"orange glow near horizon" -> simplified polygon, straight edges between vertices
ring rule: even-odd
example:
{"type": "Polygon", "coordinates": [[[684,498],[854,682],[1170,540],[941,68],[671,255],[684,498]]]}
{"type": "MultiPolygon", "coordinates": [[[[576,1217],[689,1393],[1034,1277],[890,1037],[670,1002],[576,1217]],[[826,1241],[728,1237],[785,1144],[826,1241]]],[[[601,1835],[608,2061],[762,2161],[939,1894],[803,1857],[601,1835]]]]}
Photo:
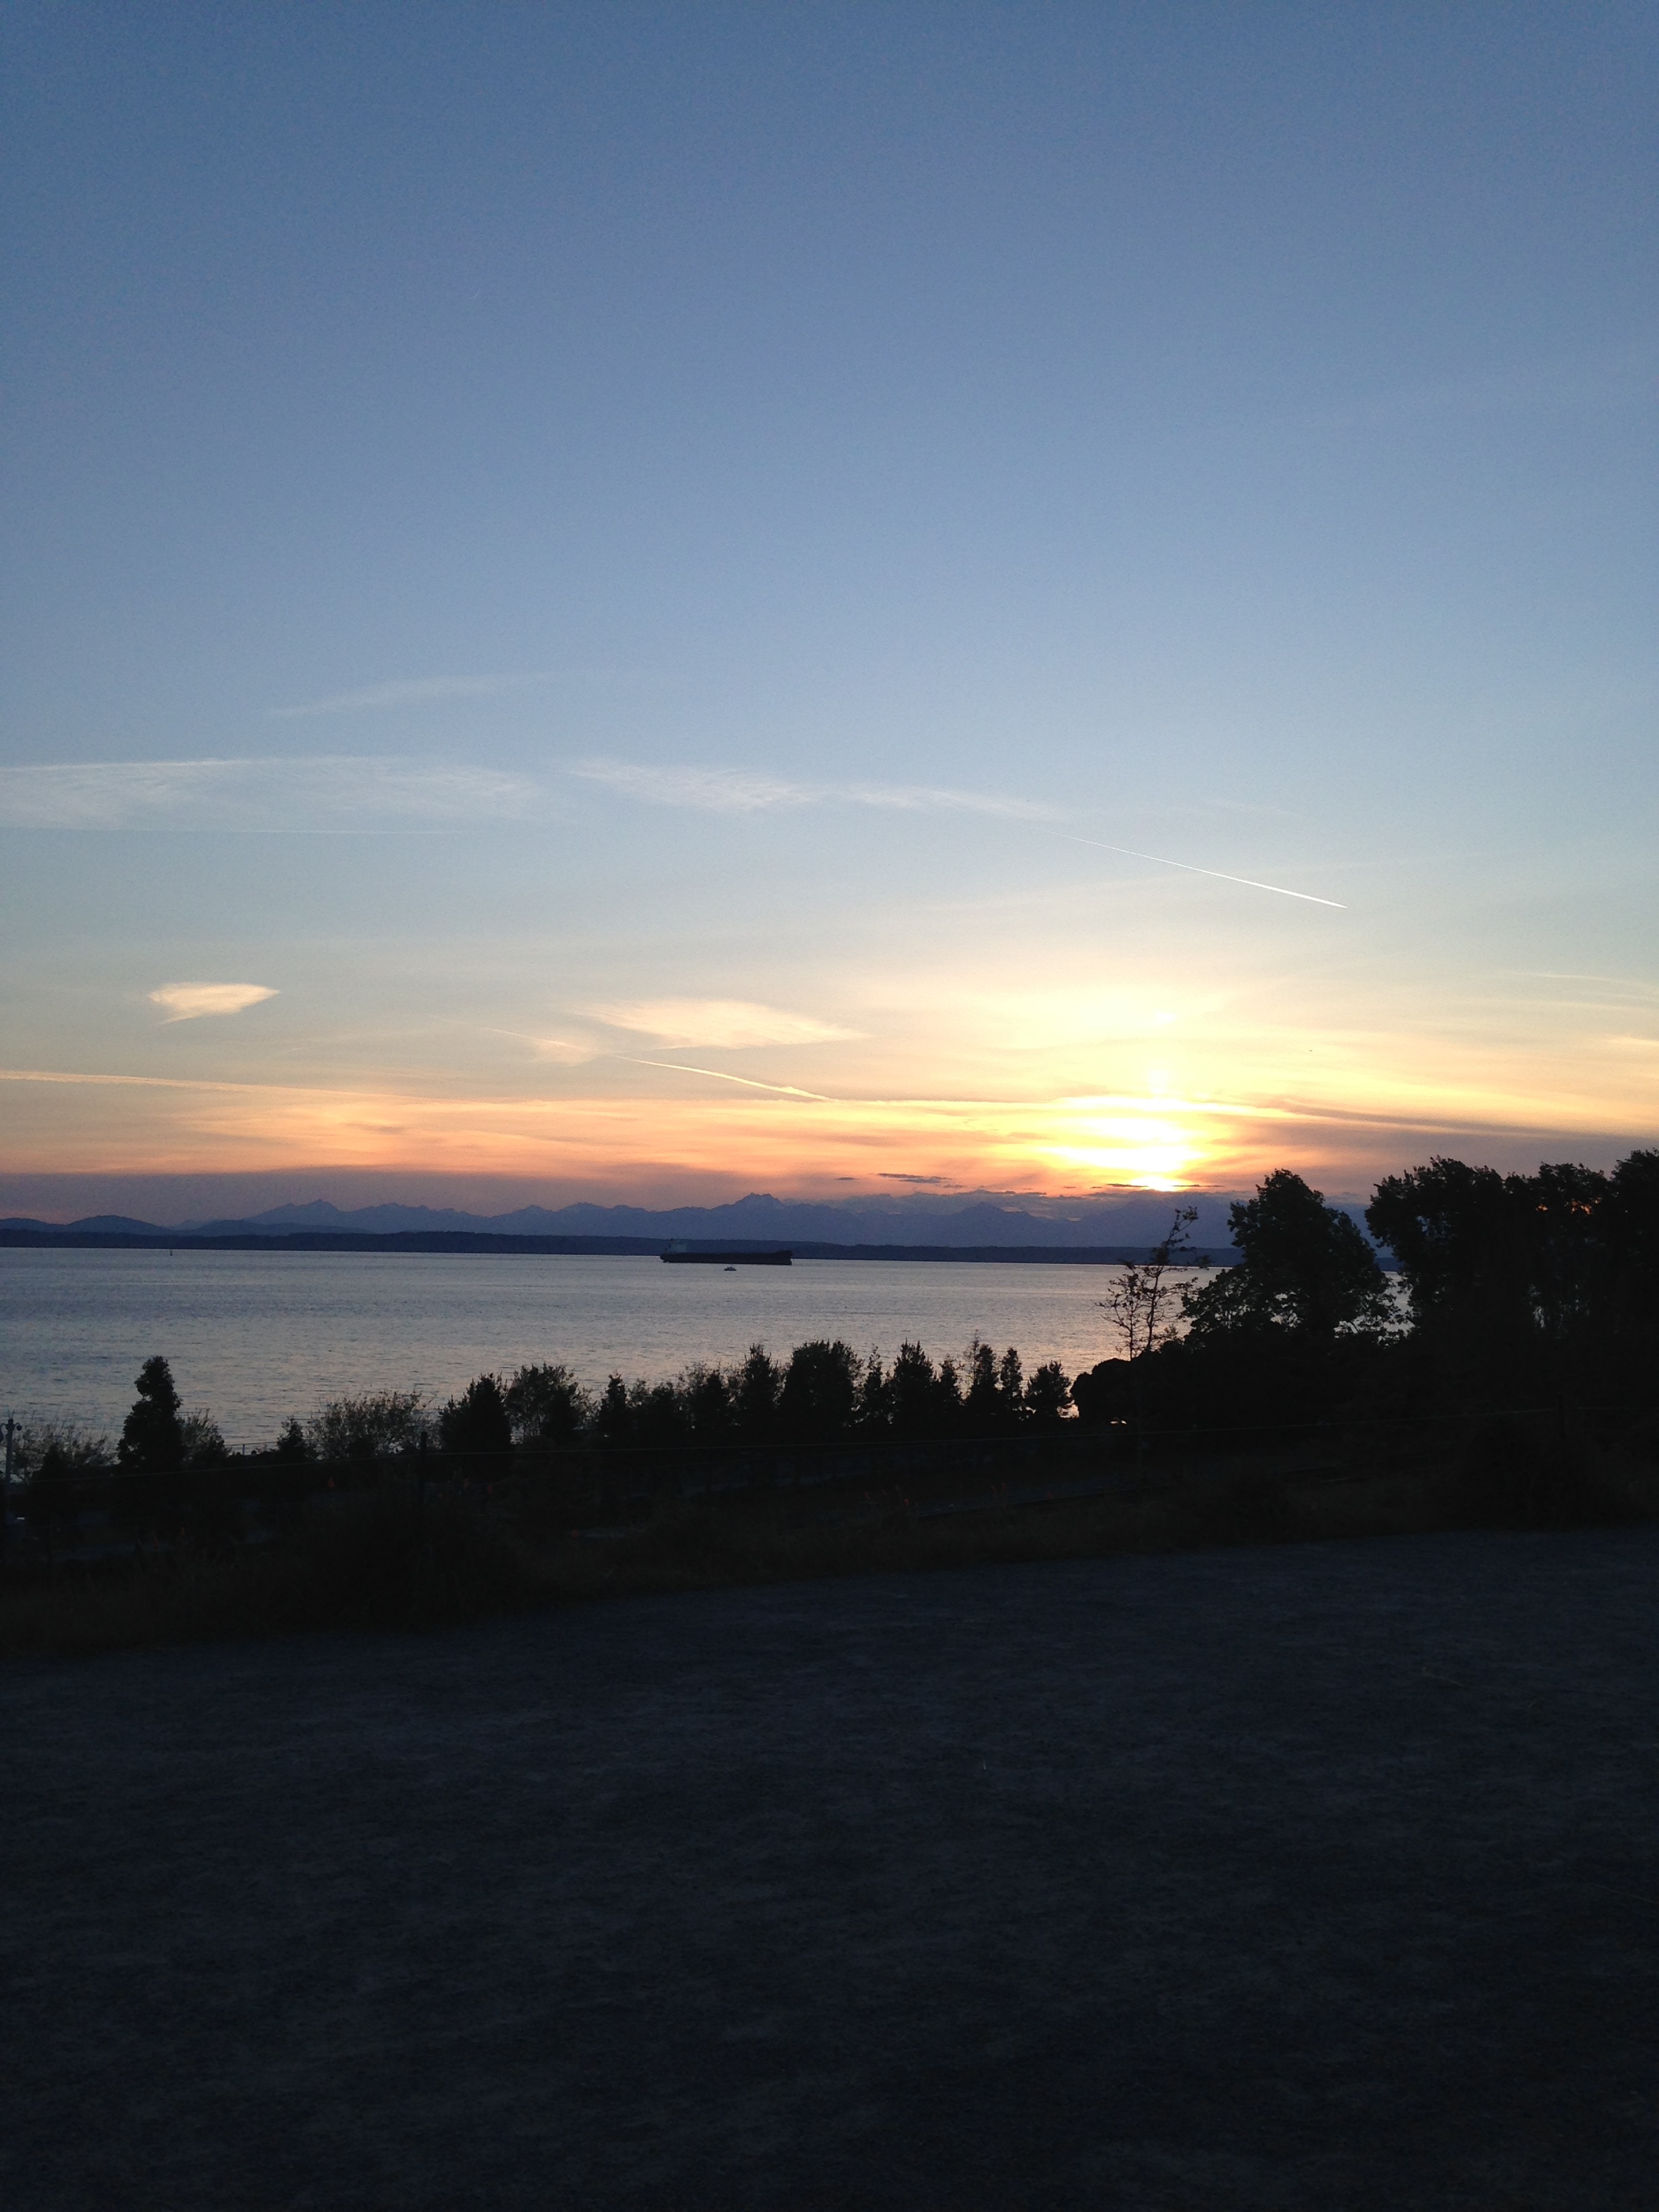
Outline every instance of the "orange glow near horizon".
{"type": "MultiPolygon", "coordinates": [[[[1341,1190],[1437,1150],[1455,1150],[1483,1134],[1481,1118],[1468,1110],[1439,1120],[1422,1111],[1358,1116],[1316,1101],[1296,1104],[1115,1094],[1022,1101],[935,1098],[823,1101],[750,1093],[560,1098],[460,1097],[400,1091],[3,1071],[11,1132],[6,1168],[14,1174],[201,1175],[337,1170],[477,1176],[611,1191],[672,1188],[677,1182],[826,1194],[905,1176],[938,1179],[941,1186],[1081,1194],[1110,1187],[1167,1189],[1245,1186],[1274,1166],[1291,1164],[1341,1190]]],[[[1524,1134],[1528,1121],[1492,1118],[1483,1133],[1524,1134]]]]}

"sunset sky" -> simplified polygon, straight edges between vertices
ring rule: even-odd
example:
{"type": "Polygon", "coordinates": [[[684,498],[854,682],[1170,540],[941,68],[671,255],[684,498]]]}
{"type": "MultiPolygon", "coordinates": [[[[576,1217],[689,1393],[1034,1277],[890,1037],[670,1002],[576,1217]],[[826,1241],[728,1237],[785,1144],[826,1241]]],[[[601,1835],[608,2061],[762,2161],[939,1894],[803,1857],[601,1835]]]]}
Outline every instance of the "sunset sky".
{"type": "Polygon", "coordinates": [[[196,1213],[317,1196],[493,1204],[864,1193],[903,1178],[1055,1194],[1134,1183],[1238,1188],[1281,1163],[1344,1194],[1436,1151],[1510,1165],[1613,1157],[1659,1135],[1655,409],[1659,356],[1659,18],[1645,5],[895,4],[178,6],[3,9],[7,206],[0,859],[4,918],[0,1212],[196,1213]]]}

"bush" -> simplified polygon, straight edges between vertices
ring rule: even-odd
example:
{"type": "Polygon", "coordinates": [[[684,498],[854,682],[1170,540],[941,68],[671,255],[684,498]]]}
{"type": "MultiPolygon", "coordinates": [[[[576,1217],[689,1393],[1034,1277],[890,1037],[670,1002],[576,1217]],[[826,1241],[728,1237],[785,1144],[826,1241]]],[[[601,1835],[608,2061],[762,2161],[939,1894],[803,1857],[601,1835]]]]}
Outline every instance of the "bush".
{"type": "Polygon", "coordinates": [[[544,1364],[523,1367],[515,1372],[502,1397],[514,1438],[527,1444],[556,1448],[572,1443],[592,1413],[592,1402],[567,1365],[544,1364]]]}
{"type": "Polygon", "coordinates": [[[306,1424],[305,1433],[311,1455],[320,1461],[363,1462],[416,1449],[427,1436],[428,1425],[422,1393],[389,1391],[343,1397],[326,1402],[306,1424]]]}

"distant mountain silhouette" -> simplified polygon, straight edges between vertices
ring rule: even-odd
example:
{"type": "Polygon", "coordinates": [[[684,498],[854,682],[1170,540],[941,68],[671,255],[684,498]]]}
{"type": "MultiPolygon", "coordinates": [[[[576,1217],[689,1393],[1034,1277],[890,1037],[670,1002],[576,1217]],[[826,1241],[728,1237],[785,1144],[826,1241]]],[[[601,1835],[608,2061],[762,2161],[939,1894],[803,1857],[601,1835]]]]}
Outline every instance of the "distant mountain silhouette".
{"type": "MultiPolygon", "coordinates": [[[[567,1237],[806,1244],[1071,1249],[1150,1246],[1167,1233],[1176,1210],[1195,1206],[1199,1219],[1188,1231],[1193,1248],[1218,1255],[1230,1251],[1227,1207],[1243,1192],[1167,1193],[1131,1189],[1066,1200],[1036,1192],[940,1192],[927,1190],[830,1201],[785,1200],[758,1192],[725,1205],[657,1209],[581,1201],[556,1210],[532,1206],[492,1216],[398,1203],[343,1210],[325,1200],[278,1206],[251,1217],[161,1225],[118,1215],[98,1215],[64,1225],[18,1217],[0,1221],[0,1233],[233,1237],[315,1232],[385,1236],[426,1232],[507,1237],[567,1237]]],[[[1361,1201],[1338,1202],[1364,1226],[1361,1201]]]]}
{"type": "Polygon", "coordinates": [[[11,1217],[0,1219],[0,1231],[15,1230],[57,1231],[62,1233],[81,1232],[112,1235],[164,1235],[168,1233],[167,1226],[120,1215],[110,1214],[82,1218],[70,1224],[47,1223],[25,1217],[11,1217]]]}
{"type": "Polygon", "coordinates": [[[500,1235],[568,1235],[716,1240],[955,1245],[1087,1246],[1152,1243],[1164,1234],[1178,1206],[1196,1205],[1200,1217],[1190,1233],[1196,1246],[1222,1249],[1227,1244],[1227,1208],[1233,1194],[1177,1194],[1132,1191],[1078,1200],[1054,1200],[1041,1193],[928,1192],[842,1201],[786,1200],[757,1192],[725,1205],[659,1209],[578,1202],[556,1210],[532,1206],[490,1217],[420,1206],[383,1205],[344,1210],[324,1200],[281,1206],[246,1218],[191,1224],[193,1234],[218,1235],[315,1231],[382,1234],[449,1231],[500,1235]]]}

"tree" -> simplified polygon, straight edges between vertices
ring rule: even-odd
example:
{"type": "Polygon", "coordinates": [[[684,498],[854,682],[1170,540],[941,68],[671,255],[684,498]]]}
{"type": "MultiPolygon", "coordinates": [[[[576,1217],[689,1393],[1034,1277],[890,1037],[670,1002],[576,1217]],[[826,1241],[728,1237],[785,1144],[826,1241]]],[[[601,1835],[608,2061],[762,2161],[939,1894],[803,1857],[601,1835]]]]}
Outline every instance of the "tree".
{"type": "Polygon", "coordinates": [[[611,1374],[593,1417],[594,1433],[602,1446],[616,1448],[626,1445],[633,1440],[633,1415],[626,1388],[620,1374],[611,1374]]]}
{"type": "Polygon", "coordinates": [[[542,1364],[519,1368],[503,1394],[503,1402],[514,1435],[520,1442],[550,1447],[564,1446],[573,1443],[591,1411],[586,1394],[566,1364],[542,1364]]]}
{"type": "Polygon", "coordinates": [[[1042,1364],[1033,1373],[1025,1385],[1025,1411],[1033,1426],[1044,1431],[1058,1428],[1066,1418],[1065,1409],[1070,1400],[1070,1386],[1060,1363],[1056,1361],[1042,1364]]]}
{"type": "Polygon", "coordinates": [[[795,1347],[784,1377],[778,1408],[784,1433],[793,1442],[826,1443],[839,1441],[851,1431],[857,1399],[858,1359],[845,1341],[817,1340],[795,1347]]]}
{"type": "Polygon", "coordinates": [[[179,1468],[185,1457],[185,1442],[178,1395],[167,1358],[157,1355],[145,1361],[136,1382],[138,1396],[125,1419],[117,1455],[123,1468],[136,1474],[166,1474],[179,1468]]]}
{"type": "Polygon", "coordinates": [[[1021,1358],[1016,1347],[1009,1346],[999,1359],[993,1347],[975,1337],[969,1354],[969,1384],[963,1403],[963,1425],[970,1436],[995,1436],[1013,1433],[1025,1424],[1028,1412],[1021,1358]]]}
{"type": "Polygon", "coordinates": [[[1322,1203],[1322,1196],[1291,1170],[1279,1169],[1261,1182],[1254,1200],[1235,1203],[1230,1209],[1230,1231],[1241,1260],[1211,1282],[1182,1298],[1192,1341],[1240,1331],[1277,1328],[1319,1342],[1355,1328],[1382,1328],[1392,1316],[1388,1285],[1375,1253],[1348,1214],[1322,1203]]]}
{"type": "Polygon", "coordinates": [[[902,1342],[889,1377],[891,1432],[896,1438],[908,1440],[936,1436],[939,1430],[939,1382],[930,1358],[919,1342],[902,1342]]]}
{"type": "Polygon", "coordinates": [[[731,1388],[721,1369],[697,1364],[687,1370],[683,1380],[683,1392],[689,1413],[693,1440],[701,1446],[722,1445],[732,1441],[735,1426],[735,1412],[731,1388]]]}
{"type": "Polygon", "coordinates": [[[438,1423],[439,1443],[444,1451],[464,1454],[501,1455],[512,1451],[512,1429],[499,1377],[487,1372],[469,1383],[459,1400],[449,1400],[440,1413],[438,1423]]]}
{"type": "Polygon", "coordinates": [[[987,1436],[997,1433],[1002,1425],[1003,1405],[998,1386],[998,1372],[996,1357],[993,1346],[975,1337],[969,1353],[969,1382],[963,1406],[964,1423],[969,1435],[987,1436]]]}
{"type": "Polygon", "coordinates": [[[872,1350],[865,1362],[860,1376],[854,1426],[860,1436],[873,1437],[885,1437],[890,1431],[893,1412],[891,1386],[878,1352],[872,1350]]]}
{"type": "Polygon", "coordinates": [[[73,1528],[77,1518],[77,1497],[70,1461],[63,1446],[55,1441],[47,1445],[40,1462],[23,1486],[22,1507],[31,1534],[39,1535],[46,1544],[49,1562],[55,1564],[55,1541],[60,1532],[73,1528]]]}
{"type": "Polygon", "coordinates": [[[751,1345],[736,1378],[734,1394],[736,1423],[739,1441],[748,1446],[763,1446],[775,1441],[783,1374],[760,1343],[751,1345]]]}
{"type": "Polygon", "coordinates": [[[1498,1171],[1437,1155],[1426,1166],[1382,1180],[1365,1211],[1372,1235],[1394,1253],[1410,1301],[1413,1321],[1419,1326],[1460,1306],[1509,1307],[1519,1321],[1526,1306],[1526,1226],[1515,1206],[1513,1192],[1498,1171]]]}
{"type": "Polygon", "coordinates": [[[279,1434],[275,1448],[276,1455],[282,1461],[300,1463],[308,1462],[313,1456],[312,1446],[307,1437],[304,1427],[297,1417],[290,1416],[279,1434]]]}
{"type": "Polygon", "coordinates": [[[337,1399],[325,1403],[307,1425],[307,1435],[314,1455],[322,1462],[365,1463],[395,1452],[411,1450],[419,1446],[428,1434],[428,1418],[422,1393],[385,1391],[337,1399]]]}
{"type": "Polygon", "coordinates": [[[1659,1316],[1659,1150],[1638,1150],[1616,1164],[1608,1180],[1605,1205],[1606,1237],[1613,1293],[1632,1315],[1644,1320],[1659,1316]]]}
{"type": "Polygon", "coordinates": [[[210,1413],[200,1409],[183,1417],[180,1425],[184,1449],[184,1465],[193,1469],[226,1467],[229,1463],[230,1452],[220,1426],[210,1413]]]}
{"type": "Polygon", "coordinates": [[[651,1384],[638,1381],[629,1393],[634,1443],[645,1448],[669,1449],[686,1442],[689,1425],[687,1407],[681,1393],[672,1381],[651,1384]]]}
{"type": "Polygon", "coordinates": [[[1000,1427],[1009,1433],[1023,1425],[1029,1414],[1021,1358],[1016,1347],[1009,1346],[1005,1351],[998,1367],[998,1396],[1000,1427]]]}
{"type": "Polygon", "coordinates": [[[1098,1302],[1117,1331],[1125,1357],[1133,1362],[1156,1350],[1178,1333],[1182,1299],[1182,1279],[1190,1268],[1207,1269],[1209,1259],[1193,1251],[1186,1231],[1198,1218],[1197,1208],[1190,1206],[1176,1212],[1169,1233],[1141,1261],[1121,1263],[1121,1271],[1109,1285],[1105,1297],[1098,1302]]]}

